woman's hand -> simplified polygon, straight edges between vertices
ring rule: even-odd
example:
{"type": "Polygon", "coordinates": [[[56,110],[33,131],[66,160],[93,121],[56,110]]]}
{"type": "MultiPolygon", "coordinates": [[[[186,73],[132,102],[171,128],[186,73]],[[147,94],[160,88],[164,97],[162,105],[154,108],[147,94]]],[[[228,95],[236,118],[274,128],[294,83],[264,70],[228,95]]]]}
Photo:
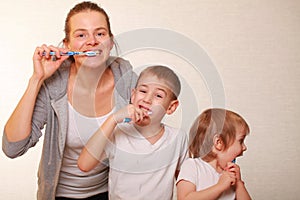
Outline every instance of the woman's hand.
{"type": "Polygon", "coordinates": [[[48,46],[44,44],[41,46],[36,48],[33,57],[34,72],[33,76],[37,78],[39,80],[44,80],[51,76],[59,67],[62,63],[62,62],[68,58],[68,56],[61,56],[60,53],[61,52],[65,53],[69,50],[62,48],[58,48],[51,45],[49,46],[48,46]],[[55,52],[55,56],[50,56],[50,51],[51,51],[55,52]]]}

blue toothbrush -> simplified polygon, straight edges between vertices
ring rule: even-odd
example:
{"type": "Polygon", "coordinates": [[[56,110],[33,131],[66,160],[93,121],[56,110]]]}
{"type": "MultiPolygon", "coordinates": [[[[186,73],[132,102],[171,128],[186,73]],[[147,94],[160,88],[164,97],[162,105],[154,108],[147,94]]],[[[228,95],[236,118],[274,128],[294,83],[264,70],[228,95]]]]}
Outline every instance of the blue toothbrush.
{"type": "MultiPolygon", "coordinates": [[[[81,55],[86,55],[84,56],[92,57],[100,54],[100,52],[98,51],[89,51],[83,52],[73,51],[69,51],[65,53],[61,52],[60,55],[65,56],[81,55]]],[[[54,56],[56,55],[56,52],[51,51],[49,54],[49,55],[54,56]]],[[[45,51],[43,54],[44,55],[46,55],[45,51]]]]}

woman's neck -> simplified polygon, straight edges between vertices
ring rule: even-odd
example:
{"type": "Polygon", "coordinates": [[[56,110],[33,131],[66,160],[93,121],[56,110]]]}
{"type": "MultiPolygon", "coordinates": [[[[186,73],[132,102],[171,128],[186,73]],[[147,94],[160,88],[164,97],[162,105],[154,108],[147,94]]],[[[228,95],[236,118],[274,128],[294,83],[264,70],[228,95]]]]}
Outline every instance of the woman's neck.
{"type": "Polygon", "coordinates": [[[82,89],[89,90],[87,91],[95,92],[96,88],[101,84],[102,80],[105,79],[105,72],[107,69],[107,67],[106,66],[100,67],[95,68],[82,66],[78,67],[74,63],[72,67],[71,68],[70,76],[72,76],[74,80],[74,86],[79,87],[82,89]]]}
{"type": "Polygon", "coordinates": [[[90,68],[84,67],[76,68],[74,64],[71,68],[69,80],[68,85],[68,100],[77,111],[82,114],[90,117],[101,116],[110,112],[114,105],[112,104],[113,100],[114,78],[111,70],[109,67],[95,68],[90,68]]]}

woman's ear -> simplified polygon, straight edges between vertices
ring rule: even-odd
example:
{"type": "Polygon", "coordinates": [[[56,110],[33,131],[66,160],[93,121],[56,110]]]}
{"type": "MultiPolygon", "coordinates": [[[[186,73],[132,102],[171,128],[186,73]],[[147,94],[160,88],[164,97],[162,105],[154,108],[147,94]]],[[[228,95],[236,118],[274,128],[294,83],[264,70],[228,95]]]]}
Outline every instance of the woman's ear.
{"type": "Polygon", "coordinates": [[[176,110],[179,105],[179,101],[177,100],[172,100],[169,105],[168,110],[167,108],[166,114],[170,115],[171,114],[176,111],[176,110]]]}
{"type": "Polygon", "coordinates": [[[64,39],[63,40],[63,48],[70,49],[69,44],[69,43],[66,38],[64,39]]]}
{"type": "Polygon", "coordinates": [[[112,50],[112,49],[115,44],[114,40],[114,36],[111,36],[110,39],[110,50],[112,50]]]}
{"type": "Polygon", "coordinates": [[[223,150],[224,145],[223,141],[220,136],[221,135],[217,134],[215,135],[214,136],[213,141],[214,147],[216,150],[221,151],[223,150]]]}

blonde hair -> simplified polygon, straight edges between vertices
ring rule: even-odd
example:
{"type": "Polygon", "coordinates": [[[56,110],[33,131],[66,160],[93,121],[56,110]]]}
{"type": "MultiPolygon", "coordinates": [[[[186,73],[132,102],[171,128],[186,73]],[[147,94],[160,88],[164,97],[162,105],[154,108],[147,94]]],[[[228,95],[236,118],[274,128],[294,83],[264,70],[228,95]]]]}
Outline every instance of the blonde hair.
{"type": "Polygon", "coordinates": [[[137,85],[142,76],[151,74],[152,75],[156,76],[159,79],[164,81],[173,93],[173,99],[177,99],[180,93],[181,88],[181,84],[179,79],[175,72],[171,69],[168,67],[160,65],[156,65],[154,66],[150,66],[146,68],[141,72],[139,77],[137,81],[137,85]]]}
{"type": "Polygon", "coordinates": [[[70,18],[76,14],[87,11],[95,11],[103,14],[105,17],[107,23],[109,35],[110,37],[114,37],[113,36],[111,29],[109,17],[106,12],[103,8],[99,6],[95,3],[89,1],[85,1],[75,5],[69,12],[66,18],[65,23],[65,30],[64,28],[65,33],[65,37],[63,41],[66,42],[70,41],[69,40],[70,32],[70,18]]]}
{"type": "Polygon", "coordinates": [[[250,133],[250,129],[246,121],[238,114],[232,111],[220,108],[212,108],[206,110],[199,115],[194,122],[190,130],[190,140],[189,151],[190,157],[196,158],[199,157],[207,161],[209,161],[217,156],[212,152],[213,142],[214,135],[218,135],[222,141],[224,145],[224,151],[234,142],[236,136],[236,132],[242,128],[246,135],[250,133]]]}

